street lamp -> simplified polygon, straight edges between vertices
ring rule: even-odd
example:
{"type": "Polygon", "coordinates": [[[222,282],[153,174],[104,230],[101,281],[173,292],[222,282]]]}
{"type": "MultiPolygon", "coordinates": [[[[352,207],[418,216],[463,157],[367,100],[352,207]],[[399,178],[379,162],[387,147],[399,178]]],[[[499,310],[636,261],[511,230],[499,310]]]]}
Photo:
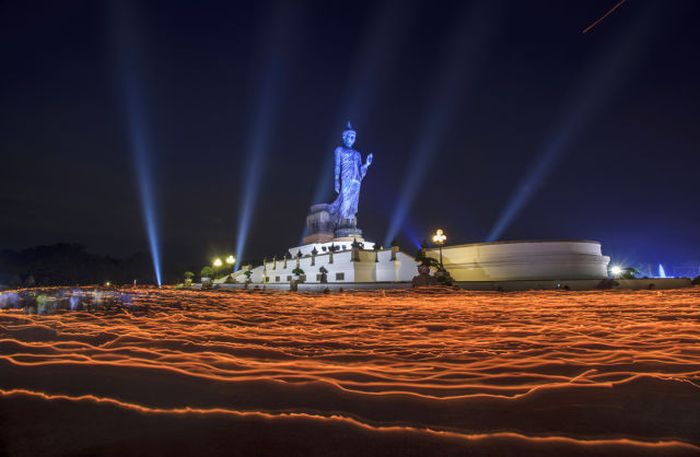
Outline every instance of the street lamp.
{"type": "Polygon", "coordinates": [[[216,267],[221,267],[223,264],[221,259],[219,258],[215,258],[213,261],[213,266],[216,267]]]}
{"type": "Polygon", "coordinates": [[[236,260],[234,256],[233,255],[229,255],[225,260],[225,261],[228,265],[232,265],[235,264],[236,260]]]}
{"type": "Polygon", "coordinates": [[[433,242],[439,246],[439,250],[440,264],[441,268],[444,269],[443,262],[442,251],[442,247],[447,238],[442,229],[437,229],[433,237],[432,238],[433,242]]]}

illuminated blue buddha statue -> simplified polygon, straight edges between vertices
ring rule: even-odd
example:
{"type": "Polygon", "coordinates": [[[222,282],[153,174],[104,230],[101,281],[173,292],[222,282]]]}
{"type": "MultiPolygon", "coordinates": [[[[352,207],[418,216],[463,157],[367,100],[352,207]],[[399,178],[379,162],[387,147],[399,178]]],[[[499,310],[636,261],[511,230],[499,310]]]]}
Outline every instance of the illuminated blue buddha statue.
{"type": "Polygon", "coordinates": [[[347,129],[342,133],[343,145],[335,148],[335,190],[338,194],[337,198],[330,206],[330,212],[336,223],[336,236],[346,236],[361,235],[361,231],[356,228],[356,217],[362,180],[373,160],[373,154],[368,154],[363,165],[361,154],[352,148],[356,138],[356,133],[352,128],[351,124],[348,120],[347,129]]]}

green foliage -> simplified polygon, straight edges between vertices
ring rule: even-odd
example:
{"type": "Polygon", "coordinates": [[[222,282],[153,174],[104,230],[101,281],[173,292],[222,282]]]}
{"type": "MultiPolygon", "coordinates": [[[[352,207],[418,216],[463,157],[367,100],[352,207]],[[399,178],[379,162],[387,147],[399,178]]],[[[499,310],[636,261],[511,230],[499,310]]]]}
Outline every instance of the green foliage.
{"type": "Polygon", "coordinates": [[[442,266],[440,264],[438,260],[431,257],[425,256],[424,251],[423,253],[422,249],[416,257],[416,261],[421,263],[423,265],[430,266],[428,267],[433,267],[439,270],[442,270],[442,266]]]}
{"type": "Polygon", "coordinates": [[[692,281],[692,284],[696,285],[700,285],[700,276],[695,277],[692,281]]]}
{"type": "Polygon", "coordinates": [[[226,269],[215,269],[213,274],[216,279],[224,278],[232,273],[230,270],[226,269]]]}
{"type": "Polygon", "coordinates": [[[201,277],[206,277],[210,278],[214,275],[214,271],[212,267],[210,266],[206,266],[204,267],[203,267],[200,273],[201,275],[201,277]]]}
{"type": "Polygon", "coordinates": [[[620,276],[621,279],[634,279],[639,276],[639,272],[636,268],[632,267],[627,267],[622,269],[622,272],[620,276]]]}
{"type": "Polygon", "coordinates": [[[294,275],[301,276],[305,274],[304,270],[300,269],[302,268],[300,268],[298,267],[291,271],[294,275]]]}
{"type": "Polygon", "coordinates": [[[184,274],[184,278],[187,280],[188,279],[192,280],[193,279],[195,275],[194,273],[190,271],[186,271],[184,274]]]}

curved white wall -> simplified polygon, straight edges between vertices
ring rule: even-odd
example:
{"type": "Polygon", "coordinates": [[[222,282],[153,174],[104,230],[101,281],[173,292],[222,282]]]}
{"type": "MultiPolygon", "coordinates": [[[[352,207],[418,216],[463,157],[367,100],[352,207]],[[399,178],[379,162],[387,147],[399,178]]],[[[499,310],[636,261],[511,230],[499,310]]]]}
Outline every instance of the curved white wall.
{"type": "MultiPolygon", "coordinates": [[[[610,258],[602,255],[600,242],[591,241],[506,241],[502,242],[469,244],[443,247],[443,264],[456,281],[476,281],[550,279],[602,279],[608,277],[607,269],[610,258]]],[[[427,255],[437,259],[440,255],[437,248],[427,250],[427,255]]]]}

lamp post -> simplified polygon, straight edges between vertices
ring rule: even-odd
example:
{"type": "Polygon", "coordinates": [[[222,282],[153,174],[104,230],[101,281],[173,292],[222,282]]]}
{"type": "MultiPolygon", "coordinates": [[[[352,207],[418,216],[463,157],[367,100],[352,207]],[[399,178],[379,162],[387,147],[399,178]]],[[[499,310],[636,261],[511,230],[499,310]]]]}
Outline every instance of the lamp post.
{"type": "Polygon", "coordinates": [[[236,262],[236,258],[232,255],[230,255],[226,257],[225,262],[228,265],[227,270],[230,268],[230,273],[228,274],[232,274],[234,271],[234,266],[236,262]]]}
{"type": "Polygon", "coordinates": [[[217,267],[221,267],[223,264],[221,259],[219,258],[215,258],[213,261],[213,266],[219,268],[217,267]]]}
{"type": "Polygon", "coordinates": [[[439,259],[441,268],[444,269],[442,251],[442,247],[447,238],[442,229],[437,229],[432,239],[434,243],[438,245],[439,249],[439,259]]]}

